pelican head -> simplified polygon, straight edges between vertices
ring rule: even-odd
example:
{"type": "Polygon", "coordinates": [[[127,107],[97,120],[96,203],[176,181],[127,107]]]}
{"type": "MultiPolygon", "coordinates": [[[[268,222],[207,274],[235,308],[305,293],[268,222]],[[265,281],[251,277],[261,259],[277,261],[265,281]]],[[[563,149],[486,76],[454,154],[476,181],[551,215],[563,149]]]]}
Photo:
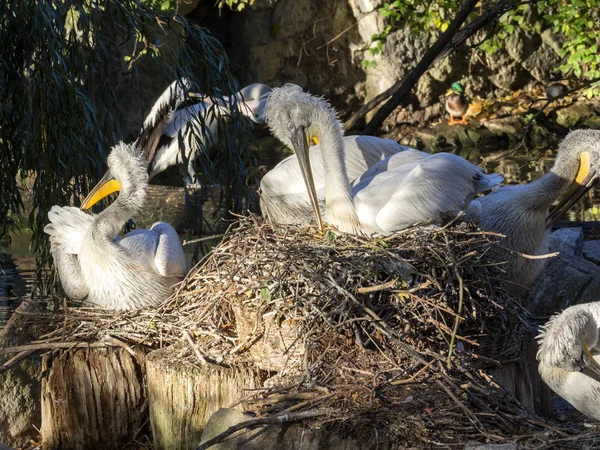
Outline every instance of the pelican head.
{"type": "Polygon", "coordinates": [[[541,365],[567,372],[580,372],[600,382],[600,366],[592,354],[590,349],[594,350],[598,343],[599,329],[600,324],[597,320],[600,310],[595,302],[575,306],[568,308],[560,314],[553,316],[548,322],[538,337],[541,345],[536,356],[541,365]]]}
{"type": "Polygon", "coordinates": [[[138,147],[134,144],[127,144],[120,142],[112,148],[111,152],[107,158],[108,170],[103,177],[87,196],[80,207],[83,210],[87,210],[104,198],[113,193],[119,191],[121,196],[127,201],[128,207],[132,212],[139,212],[143,206],[148,183],[148,177],[145,159],[138,147]]]}
{"type": "Polygon", "coordinates": [[[343,130],[335,111],[325,99],[308,94],[296,85],[288,84],[280,88],[276,88],[268,95],[265,107],[265,119],[273,134],[286,145],[295,151],[303,176],[319,228],[323,231],[323,222],[318,203],[309,155],[310,146],[318,144],[323,148],[323,162],[326,174],[337,173],[339,177],[326,179],[326,211],[329,222],[345,230],[358,230],[360,226],[350,195],[350,187],[343,159],[343,130]]]}
{"type": "Polygon", "coordinates": [[[560,177],[565,178],[571,185],[568,191],[564,197],[548,216],[546,222],[547,228],[551,227],[573,204],[598,182],[600,175],[596,167],[600,162],[600,130],[578,130],[570,133],[560,144],[557,159],[552,170],[560,177]]]}

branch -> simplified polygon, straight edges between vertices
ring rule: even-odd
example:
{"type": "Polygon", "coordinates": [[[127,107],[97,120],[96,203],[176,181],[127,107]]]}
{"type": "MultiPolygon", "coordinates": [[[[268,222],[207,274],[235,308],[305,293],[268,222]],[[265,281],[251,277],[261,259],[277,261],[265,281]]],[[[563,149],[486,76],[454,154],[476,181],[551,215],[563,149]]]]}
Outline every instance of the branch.
{"type": "Polygon", "coordinates": [[[88,343],[86,342],[56,342],[54,343],[41,343],[24,345],[0,349],[0,356],[28,351],[52,350],[61,349],[90,348],[101,348],[114,347],[115,345],[99,342],[88,343]]]}
{"type": "Polygon", "coordinates": [[[365,134],[374,134],[387,117],[388,117],[415,85],[421,76],[425,73],[435,60],[440,53],[445,50],[451,42],[453,36],[460,28],[474,9],[479,0],[466,0],[464,4],[454,19],[448,27],[440,36],[436,42],[430,47],[414,69],[408,72],[402,82],[399,81],[400,85],[389,100],[381,107],[367,125],[364,131],[365,134]]]}
{"type": "Polygon", "coordinates": [[[374,134],[383,122],[401,102],[421,77],[429,68],[433,64],[454,52],[479,30],[498,20],[503,14],[517,7],[520,3],[514,0],[502,0],[487,10],[485,14],[476,18],[462,29],[460,28],[474,8],[477,2],[468,0],[463,6],[445,32],[441,34],[435,44],[430,47],[418,65],[407,74],[403,80],[399,80],[391,87],[371,100],[348,119],[344,125],[345,130],[350,130],[371,110],[391,96],[393,97],[376,114],[364,130],[364,134],[374,134]]]}
{"type": "Polygon", "coordinates": [[[222,441],[236,432],[246,428],[254,428],[258,426],[265,425],[281,424],[315,417],[325,415],[327,411],[320,409],[315,410],[311,410],[295,413],[289,413],[271,417],[253,419],[230,426],[228,429],[197,447],[196,450],[205,450],[214,445],[222,441]]]}

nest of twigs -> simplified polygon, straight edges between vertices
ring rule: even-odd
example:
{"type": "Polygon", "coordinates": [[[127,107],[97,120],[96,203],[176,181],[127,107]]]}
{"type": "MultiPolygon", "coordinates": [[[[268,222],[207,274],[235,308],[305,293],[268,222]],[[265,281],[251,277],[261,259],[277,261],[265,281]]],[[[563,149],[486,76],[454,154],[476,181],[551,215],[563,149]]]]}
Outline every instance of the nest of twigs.
{"type": "Polygon", "coordinates": [[[194,365],[200,359],[221,365],[252,365],[268,374],[267,387],[254,396],[242,400],[259,417],[285,412],[327,427],[367,425],[361,428],[378,435],[377,441],[388,440],[427,446],[434,442],[455,443],[475,439],[498,440],[518,432],[530,413],[489,378],[485,369],[499,366],[503,361],[519,359],[523,326],[519,317],[522,311],[502,286],[503,265],[493,258],[496,236],[465,224],[441,228],[415,228],[384,238],[337,235],[330,231],[321,236],[314,230],[272,226],[251,215],[233,225],[220,244],[189,273],[174,295],[155,310],[118,313],[90,308],[69,308],[55,317],[57,328],[43,337],[46,343],[100,340],[115,345],[144,345],[155,348],[183,342],[188,349],[187,359],[194,365]]]}

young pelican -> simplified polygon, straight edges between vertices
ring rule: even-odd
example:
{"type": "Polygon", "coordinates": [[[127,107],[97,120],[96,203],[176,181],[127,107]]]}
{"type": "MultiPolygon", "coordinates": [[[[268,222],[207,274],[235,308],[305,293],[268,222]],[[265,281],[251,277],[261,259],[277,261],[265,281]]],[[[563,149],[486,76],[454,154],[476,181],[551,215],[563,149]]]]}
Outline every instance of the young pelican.
{"type": "MultiPolygon", "coordinates": [[[[263,119],[264,95],[272,90],[269,86],[258,83],[254,83],[243,88],[232,98],[226,97],[215,103],[200,94],[192,93],[187,94],[192,98],[202,98],[202,100],[187,107],[175,110],[164,128],[155,152],[148,156],[148,167],[150,179],[172,166],[187,163],[187,171],[186,184],[194,184],[196,180],[196,174],[194,168],[194,161],[201,152],[212,144],[217,132],[219,118],[229,114],[233,105],[237,105],[239,111],[255,123],[260,124],[264,123],[263,119]]],[[[185,99],[185,94],[181,87],[181,82],[175,82],[161,95],[144,122],[144,128],[148,128],[156,121],[156,117],[162,106],[175,97],[179,106],[185,99]]],[[[185,87],[189,89],[190,83],[186,80],[185,87]]]]}
{"type": "Polygon", "coordinates": [[[539,363],[538,370],[545,383],[556,393],[566,400],[579,411],[593,419],[600,420],[600,368],[598,356],[600,352],[600,348],[598,340],[600,324],[600,301],[568,307],[560,314],[555,315],[550,319],[538,337],[540,345],[537,355],[539,363]]]}
{"type": "Polygon", "coordinates": [[[321,155],[325,181],[325,209],[328,222],[342,232],[353,233],[376,233],[388,234],[420,222],[441,223],[444,217],[454,216],[467,207],[477,193],[494,188],[503,180],[500,175],[487,175],[478,167],[455,155],[443,153],[432,155],[415,151],[397,153],[372,166],[351,183],[345,160],[345,144],[341,125],[335,112],[325,100],[309,95],[296,85],[287,85],[270,93],[265,108],[265,119],[275,136],[295,150],[319,228],[323,229],[322,220],[308,152],[311,144],[318,142],[321,147],[321,155]]]}
{"type": "Polygon", "coordinates": [[[543,269],[548,259],[533,259],[520,256],[516,252],[528,255],[542,255],[548,253],[547,230],[572,204],[597,182],[598,178],[594,165],[600,160],[600,130],[578,130],[570,133],[560,144],[556,160],[551,170],[542,178],[527,184],[502,187],[472,202],[467,212],[466,219],[478,224],[481,229],[498,233],[505,236],[500,244],[508,250],[499,254],[498,259],[510,261],[507,267],[507,278],[520,286],[529,287],[534,283],[543,269]],[[566,193],[565,197],[559,205],[548,215],[549,206],[566,193]]]}
{"type": "Polygon", "coordinates": [[[118,236],[123,224],[140,212],[145,202],[148,179],[145,159],[136,144],[127,145],[122,142],[114,146],[108,157],[108,172],[84,200],[81,209],[88,209],[100,200],[113,192],[120,191],[116,200],[96,216],[89,215],[75,208],[54,206],[49,213],[50,224],[45,227],[45,232],[50,235],[51,251],[65,292],[72,300],[83,300],[95,306],[120,310],[149,307],[158,304],[172,293],[172,286],[186,275],[186,259],[177,233],[169,224],[162,222],[155,223],[149,230],[135,230],[123,236],[118,236]]]}

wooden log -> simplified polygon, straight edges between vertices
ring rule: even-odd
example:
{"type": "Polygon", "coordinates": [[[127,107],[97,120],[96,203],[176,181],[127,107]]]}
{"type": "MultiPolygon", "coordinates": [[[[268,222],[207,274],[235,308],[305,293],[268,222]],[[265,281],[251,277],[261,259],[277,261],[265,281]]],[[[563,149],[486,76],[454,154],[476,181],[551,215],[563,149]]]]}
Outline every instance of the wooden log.
{"type": "Polygon", "coordinates": [[[521,346],[521,351],[520,356],[517,360],[502,364],[502,366],[488,370],[488,374],[501,386],[506,390],[524,406],[538,415],[543,416],[550,417],[552,412],[551,405],[551,401],[552,393],[543,381],[538,373],[536,355],[538,346],[534,336],[529,334],[524,334],[521,346]]]}
{"type": "Polygon", "coordinates": [[[247,390],[262,387],[267,374],[261,371],[242,368],[229,368],[208,364],[197,366],[181,360],[178,356],[178,349],[166,348],[149,353],[146,362],[150,416],[155,450],[185,450],[196,447],[200,442],[204,426],[211,415],[221,407],[228,406],[249,395],[247,390]]]}
{"type": "Polygon", "coordinates": [[[66,351],[57,351],[43,357],[42,366],[44,374],[42,381],[42,424],[41,431],[43,450],[59,449],[64,450],[120,449],[133,440],[142,427],[147,414],[147,400],[144,386],[145,356],[141,350],[134,351],[134,357],[124,348],[111,348],[105,349],[94,348],[66,351]]]}
{"type": "Polygon", "coordinates": [[[257,367],[266,371],[285,372],[285,368],[298,367],[298,363],[304,361],[306,352],[305,339],[302,333],[303,323],[301,319],[290,318],[282,320],[273,312],[265,314],[255,309],[246,307],[240,303],[232,306],[236,322],[236,328],[240,342],[247,342],[248,351],[257,367]]]}

